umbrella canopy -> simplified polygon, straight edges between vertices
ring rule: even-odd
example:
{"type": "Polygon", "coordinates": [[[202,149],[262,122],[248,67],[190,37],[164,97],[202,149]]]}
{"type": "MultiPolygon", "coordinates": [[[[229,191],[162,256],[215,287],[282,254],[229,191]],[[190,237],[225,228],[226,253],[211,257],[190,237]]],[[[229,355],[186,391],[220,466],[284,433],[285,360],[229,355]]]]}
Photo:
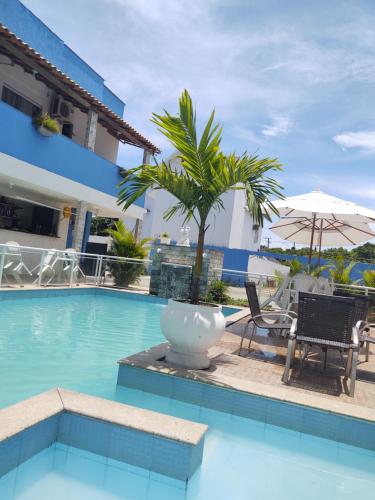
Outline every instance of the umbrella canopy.
{"type": "Polygon", "coordinates": [[[375,223],[375,211],[360,206],[352,202],[346,201],[327,194],[319,190],[316,190],[309,193],[296,196],[289,197],[282,200],[278,200],[273,203],[279,211],[280,216],[287,216],[302,217],[314,213],[319,214],[319,217],[334,218],[342,219],[348,221],[353,219],[357,222],[359,221],[358,216],[361,216],[361,222],[368,223],[375,223]]]}
{"type": "Polygon", "coordinates": [[[310,264],[313,246],[319,246],[319,257],[321,246],[335,246],[356,245],[375,237],[375,233],[371,230],[369,223],[375,223],[375,212],[355,204],[326,194],[318,190],[307,194],[291,197],[273,202],[279,211],[281,217],[270,229],[279,236],[286,240],[292,241],[296,243],[306,244],[310,246],[309,259],[310,264]]]}

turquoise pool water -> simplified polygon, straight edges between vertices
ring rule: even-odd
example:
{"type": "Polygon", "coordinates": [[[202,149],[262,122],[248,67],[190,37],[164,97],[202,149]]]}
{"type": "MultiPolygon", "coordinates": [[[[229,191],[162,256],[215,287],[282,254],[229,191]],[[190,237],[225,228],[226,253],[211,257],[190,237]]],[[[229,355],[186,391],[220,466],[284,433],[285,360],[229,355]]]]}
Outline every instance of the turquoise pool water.
{"type": "Polygon", "coordinates": [[[137,352],[163,341],[159,323],[160,314],[164,305],[155,299],[101,294],[73,294],[54,297],[0,301],[0,407],[6,406],[56,386],[64,387],[98,396],[111,398],[116,387],[117,369],[117,361],[121,358],[137,352]]]}
{"type": "Polygon", "coordinates": [[[1,323],[0,346],[0,404],[4,406],[57,385],[208,424],[209,428],[206,440],[202,465],[187,486],[176,481],[82,451],[67,448],[57,444],[41,453],[0,479],[0,500],[45,500],[58,499],[85,500],[128,498],[140,500],[218,499],[291,500],[297,499],[344,500],[356,496],[362,500],[373,500],[375,488],[375,452],[370,451],[260,422],[216,411],[144,392],[116,386],[117,360],[163,340],[159,326],[159,319],[163,304],[144,299],[99,295],[77,295],[64,297],[0,301],[1,323]]]}
{"type": "Polygon", "coordinates": [[[375,488],[375,452],[366,450],[259,422],[130,389],[117,388],[116,400],[209,424],[201,467],[187,484],[172,479],[76,449],[57,444],[23,464],[0,479],[0,499],[5,500],[104,500],[112,499],[162,500],[271,500],[352,500],[354,496],[363,500],[373,500],[375,488]]]}
{"type": "MultiPolygon", "coordinates": [[[[74,293],[48,297],[0,300],[0,408],[4,407],[54,387],[58,386],[112,399],[115,393],[117,374],[117,362],[120,358],[128,356],[164,341],[160,328],[160,315],[166,301],[156,298],[118,292],[103,291],[98,293],[74,293]]],[[[237,309],[224,308],[223,312],[227,316],[237,309]]]]}

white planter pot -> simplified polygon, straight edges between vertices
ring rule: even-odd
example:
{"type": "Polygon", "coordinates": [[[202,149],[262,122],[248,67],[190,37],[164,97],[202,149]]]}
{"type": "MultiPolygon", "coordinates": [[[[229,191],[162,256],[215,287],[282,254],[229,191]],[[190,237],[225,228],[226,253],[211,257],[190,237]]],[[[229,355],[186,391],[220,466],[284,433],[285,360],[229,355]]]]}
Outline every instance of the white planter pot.
{"type": "Polygon", "coordinates": [[[50,137],[55,134],[54,133],[48,129],[46,128],[42,125],[41,125],[37,127],[38,132],[42,135],[46,137],[50,137]]]}
{"type": "Polygon", "coordinates": [[[173,299],[169,299],[168,304],[164,310],[161,317],[161,327],[164,335],[171,345],[166,357],[167,362],[187,368],[196,369],[204,369],[209,367],[210,363],[207,353],[208,349],[218,342],[224,333],[225,329],[225,319],[220,305],[215,306],[197,305],[178,301],[173,299]]]}
{"type": "Polygon", "coordinates": [[[167,237],[160,237],[160,244],[170,245],[171,241],[171,238],[167,237]]]}

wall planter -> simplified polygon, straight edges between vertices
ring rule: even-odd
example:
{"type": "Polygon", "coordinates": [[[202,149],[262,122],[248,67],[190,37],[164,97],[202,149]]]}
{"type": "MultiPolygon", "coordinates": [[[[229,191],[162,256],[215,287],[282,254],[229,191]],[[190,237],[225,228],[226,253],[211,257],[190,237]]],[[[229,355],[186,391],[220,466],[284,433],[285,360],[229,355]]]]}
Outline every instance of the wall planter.
{"type": "Polygon", "coordinates": [[[37,127],[37,130],[42,136],[47,137],[52,137],[50,136],[54,135],[56,134],[42,125],[41,125],[37,127]]]}
{"type": "Polygon", "coordinates": [[[56,120],[46,113],[42,115],[38,115],[33,118],[33,123],[39,133],[45,137],[49,137],[55,134],[60,134],[60,126],[57,120],[56,120]]]}
{"type": "Polygon", "coordinates": [[[210,365],[210,361],[208,357],[208,349],[218,342],[223,335],[225,330],[225,319],[223,314],[221,305],[198,305],[172,299],[169,299],[167,307],[164,310],[161,317],[161,326],[163,334],[169,342],[171,346],[166,356],[166,361],[175,365],[192,369],[207,369],[210,365]]]}

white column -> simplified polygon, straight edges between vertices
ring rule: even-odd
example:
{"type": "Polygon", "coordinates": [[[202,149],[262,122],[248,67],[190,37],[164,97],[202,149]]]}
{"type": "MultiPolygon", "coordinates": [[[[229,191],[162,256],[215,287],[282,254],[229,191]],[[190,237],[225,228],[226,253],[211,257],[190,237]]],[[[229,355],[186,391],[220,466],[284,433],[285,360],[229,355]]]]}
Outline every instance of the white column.
{"type": "Polygon", "coordinates": [[[150,162],[151,153],[147,150],[144,150],[143,157],[143,165],[151,163],[150,162]]]}
{"type": "Polygon", "coordinates": [[[86,124],[85,141],[84,146],[89,149],[93,151],[94,151],[95,145],[97,128],[98,118],[98,114],[94,111],[91,108],[88,113],[87,126],[86,124]]]}
{"type": "Polygon", "coordinates": [[[86,218],[87,208],[87,203],[83,201],[80,201],[76,212],[74,228],[73,237],[73,241],[72,245],[79,253],[81,250],[84,235],[86,218]]]}

